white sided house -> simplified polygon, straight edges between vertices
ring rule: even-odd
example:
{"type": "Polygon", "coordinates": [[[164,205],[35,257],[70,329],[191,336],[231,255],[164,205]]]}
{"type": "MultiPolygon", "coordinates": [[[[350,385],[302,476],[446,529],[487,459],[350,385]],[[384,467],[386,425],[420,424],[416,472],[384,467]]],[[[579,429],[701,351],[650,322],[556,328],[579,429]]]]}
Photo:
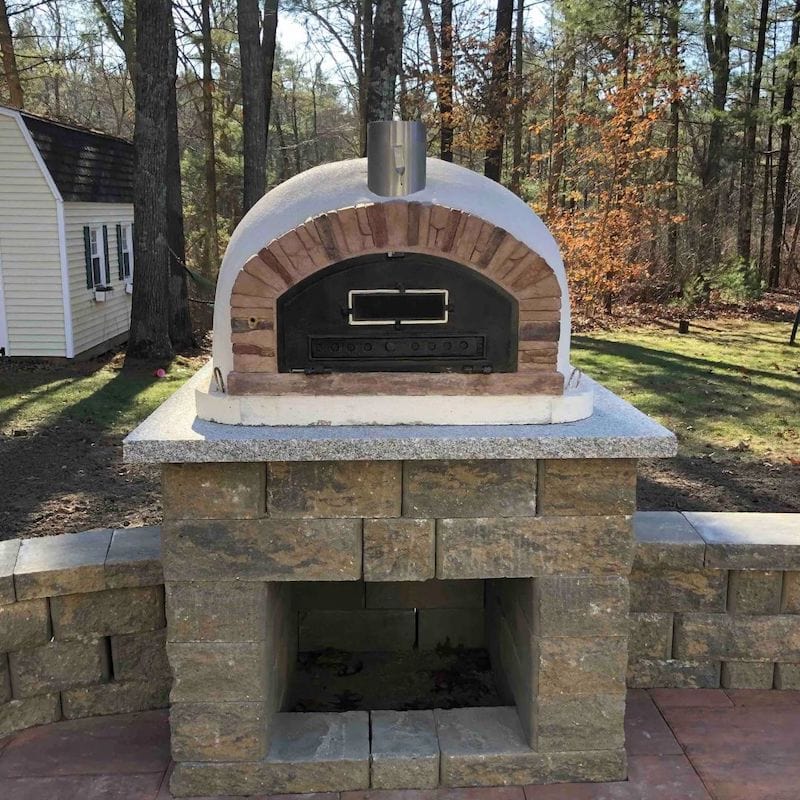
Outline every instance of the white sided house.
{"type": "Polygon", "coordinates": [[[10,356],[83,358],[107,350],[128,338],[134,266],[133,243],[133,191],[134,157],[132,144],[124,139],[66,125],[0,106],[0,353],[10,356]]]}

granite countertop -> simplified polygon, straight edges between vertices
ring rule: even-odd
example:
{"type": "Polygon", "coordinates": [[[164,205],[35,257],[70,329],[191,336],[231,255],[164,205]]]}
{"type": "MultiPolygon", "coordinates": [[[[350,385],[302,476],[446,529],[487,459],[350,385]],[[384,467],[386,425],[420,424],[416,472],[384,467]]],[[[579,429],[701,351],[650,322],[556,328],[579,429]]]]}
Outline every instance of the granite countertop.
{"type": "Polygon", "coordinates": [[[216,423],[196,418],[194,389],[207,386],[211,375],[210,362],[126,437],[123,443],[124,460],[128,463],[248,462],[265,461],[342,460],[553,458],[637,458],[669,457],[676,454],[677,444],[674,434],[598,383],[591,382],[595,392],[594,413],[587,419],[570,423],[531,425],[433,426],[305,426],[299,427],[239,426],[216,423]]]}

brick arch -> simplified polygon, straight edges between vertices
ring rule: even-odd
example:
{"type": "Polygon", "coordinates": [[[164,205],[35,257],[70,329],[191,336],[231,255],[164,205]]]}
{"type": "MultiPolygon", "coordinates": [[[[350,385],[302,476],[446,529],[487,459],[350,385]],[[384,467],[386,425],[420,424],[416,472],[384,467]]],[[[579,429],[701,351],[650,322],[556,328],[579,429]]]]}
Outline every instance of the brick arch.
{"type": "Polygon", "coordinates": [[[541,256],[500,227],[468,213],[434,204],[400,201],[346,207],[314,217],[272,241],[245,263],[234,283],[231,296],[231,333],[234,373],[277,373],[275,330],[276,298],[303,279],[329,266],[354,257],[394,250],[444,257],[478,271],[505,289],[519,303],[519,343],[518,372],[555,372],[561,314],[561,290],[554,272],[541,256]]]}

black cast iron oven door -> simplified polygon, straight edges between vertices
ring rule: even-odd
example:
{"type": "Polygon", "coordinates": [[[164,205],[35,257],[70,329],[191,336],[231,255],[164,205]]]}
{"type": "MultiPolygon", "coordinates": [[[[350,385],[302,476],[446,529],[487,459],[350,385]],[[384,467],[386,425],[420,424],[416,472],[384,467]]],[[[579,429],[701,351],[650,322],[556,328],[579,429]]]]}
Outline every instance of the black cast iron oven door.
{"type": "Polygon", "coordinates": [[[518,309],[516,300],[502,288],[470,268],[443,258],[409,253],[374,254],[344,261],[316,273],[285,292],[278,300],[276,309],[277,327],[278,367],[280,372],[512,372],[517,370],[518,309]]]}

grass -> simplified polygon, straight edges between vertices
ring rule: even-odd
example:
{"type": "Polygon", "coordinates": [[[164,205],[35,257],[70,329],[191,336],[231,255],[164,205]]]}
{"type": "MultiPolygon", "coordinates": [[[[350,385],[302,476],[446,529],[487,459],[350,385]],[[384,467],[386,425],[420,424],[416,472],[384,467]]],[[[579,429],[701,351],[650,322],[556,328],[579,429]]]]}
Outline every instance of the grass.
{"type": "MultiPolygon", "coordinates": [[[[709,449],[723,449],[782,459],[800,459],[800,348],[789,347],[787,323],[742,321],[726,319],[715,322],[693,322],[689,335],[678,335],[673,325],[577,335],[573,337],[573,363],[677,432],[684,455],[708,453],[709,449]]],[[[42,365],[17,364],[0,366],[0,433],[11,435],[14,430],[37,430],[58,422],[59,418],[92,423],[112,435],[126,434],[187,379],[203,363],[201,358],[177,358],[168,368],[167,378],[157,379],[152,369],[122,369],[122,357],[80,364],[42,365]]]]}
{"type": "Polygon", "coordinates": [[[788,346],[790,324],[729,319],[693,322],[689,334],[679,335],[673,324],[573,336],[572,362],[579,368],[676,432],[682,455],[700,455],[712,450],[751,452],[754,456],[794,462],[800,458],[800,347],[788,346]]]}
{"type": "Polygon", "coordinates": [[[155,367],[123,367],[122,356],[74,364],[56,363],[51,364],[18,362],[0,366],[0,434],[13,435],[14,431],[27,432],[45,428],[64,419],[92,424],[113,435],[125,435],[189,378],[202,363],[202,359],[177,358],[168,366],[166,378],[157,378],[154,374],[155,367]]]}

